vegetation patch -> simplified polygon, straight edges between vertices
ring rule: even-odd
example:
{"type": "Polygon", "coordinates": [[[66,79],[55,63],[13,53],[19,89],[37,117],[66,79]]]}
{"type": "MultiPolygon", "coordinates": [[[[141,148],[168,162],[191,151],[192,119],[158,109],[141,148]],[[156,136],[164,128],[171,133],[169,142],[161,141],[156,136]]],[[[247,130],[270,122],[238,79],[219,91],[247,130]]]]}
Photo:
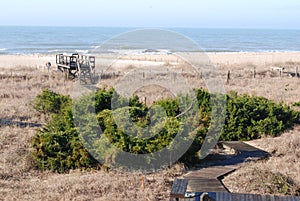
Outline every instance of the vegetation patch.
{"type": "Polygon", "coordinates": [[[251,175],[251,182],[249,182],[249,184],[248,188],[251,189],[259,189],[259,191],[265,193],[263,194],[282,195],[296,195],[296,196],[300,195],[300,189],[292,180],[292,179],[285,176],[278,172],[273,172],[269,170],[260,170],[256,168],[252,168],[254,169],[250,169],[250,172],[247,172],[248,176],[251,175]]]}
{"type": "Polygon", "coordinates": [[[300,107],[300,100],[299,102],[295,102],[293,105],[293,106],[300,107]]]}
{"type": "MultiPolygon", "coordinates": [[[[82,168],[93,168],[99,165],[93,156],[103,152],[110,152],[103,146],[107,143],[112,144],[121,151],[110,153],[112,160],[117,160],[121,157],[120,152],[128,152],[135,154],[150,154],[167,147],[171,151],[176,147],[169,146],[177,134],[184,132],[190,134],[181,138],[182,142],[193,137],[193,143],[187,151],[179,160],[184,163],[190,164],[197,160],[201,146],[211,125],[212,120],[217,125],[222,126],[222,115],[225,115],[225,124],[222,130],[221,140],[248,140],[257,139],[265,135],[277,136],[286,129],[292,128],[295,124],[299,124],[300,113],[293,110],[283,103],[279,104],[261,97],[251,97],[246,95],[238,96],[235,92],[225,96],[227,101],[225,111],[217,101],[224,99],[221,95],[213,95],[202,89],[196,89],[197,103],[191,110],[189,106],[193,102],[189,96],[180,96],[175,99],[166,99],[155,102],[150,108],[140,102],[137,96],[127,99],[117,94],[114,89],[107,89],[103,88],[76,101],[67,96],[63,96],[47,90],[38,95],[34,101],[36,110],[49,116],[49,120],[46,126],[38,132],[32,140],[33,153],[37,167],[58,172],[65,172],[71,169],[82,168]],[[103,142],[99,140],[100,133],[95,133],[93,128],[100,126],[102,134],[106,136],[109,142],[103,142]],[[165,113],[164,122],[155,115],[165,113]],[[96,114],[96,122],[89,114],[90,110],[96,114]],[[146,127],[149,136],[143,137],[146,127]],[[75,126],[79,121],[83,126],[79,128],[75,126]],[[80,115],[74,115],[73,106],[80,115]],[[214,119],[212,119],[212,114],[219,114],[214,119]],[[189,115],[180,115],[185,112],[189,115]],[[214,108],[211,107],[214,100],[214,108]],[[128,113],[129,121],[127,117],[126,112],[128,113]],[[84,138],[85,143],[80,139],[84,138]],[[183,107],[186,111],[181,111],[183,107]]],[[[146,162],[150,164],[156,159],[150,155],[146,162]]]]}

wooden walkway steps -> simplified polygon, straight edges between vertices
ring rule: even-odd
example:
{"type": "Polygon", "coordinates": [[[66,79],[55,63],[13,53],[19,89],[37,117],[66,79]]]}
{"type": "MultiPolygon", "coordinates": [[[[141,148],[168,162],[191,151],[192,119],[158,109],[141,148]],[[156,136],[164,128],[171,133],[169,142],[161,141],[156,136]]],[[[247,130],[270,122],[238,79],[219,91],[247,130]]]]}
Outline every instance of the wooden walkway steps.
{"type": "Polygon", "coordinates": [[[243,142],[222,142],[222,145],[230,148],[236,150],[237,154],[224,160],[220,160],[214,163],[209,165],[209,166],[196,171],[192,171],[184,175],[184,179],[188,179],[188,184],[187,191],[190,192],[228,192],[228,191],[221,181],[222,177],[226,175],[231,173],[241,166],[241,164],[247,161],[251,161],[267,157],[268,153],[262,150],[258,149],[243,142]]]}
{"type": "Polygon", "coordinates": [[[198,192],[199,193],[189,194],[192,197],[188,198],[185,198],[181,199],[171,198],[170,201],[174,201],[178,200],[183,201],[210,201],[300,201],[300,197],[288,196],[281,196],[267,195],[247,194],[242,194],[223,192],[210,192],[206,193],[198,192]],[[210,198],[203,198],[205,194],[206,195],[210,198]]]}
{"type": "Polygon", "coordinates": [[[253,201],[260,200],[262,201],[267,200],[273,201],[278,200],[286,201],[284,200],[299,200],[299,197],[289,197],[263,196],[258,195],[236,194],[231,194],[221,181],[223,177],[231,173],[240,167],[244,162],[256,160],[261,159],[267,157],[269,153],[254,147],[243,142],[221,142],[222,145],[230,148],[235,150],[236,154],[223,160],[216,160],[213,164],[209,163],[209,165],[203,167],[197,170],[188,172],[182,179],[175,179],[172,188],[170,195],[171,200],[200,200],[200,195],[202,195],[202,192],[209,192],[209,194],[213,193],[214,200],[219,201],[234,201],[253,200],[253,201]],[[186,198],[191,197],[193,198],[186,198]]]}
{"type": "Polygon", "coordinates": [[[188,181],[184,179],[179,179],[175,178],[175,180],[174,180],[171,192],[171,195],[175,196],[173,197],[181,198],[185,198],[186,189],[188,184],[188,181]]]}

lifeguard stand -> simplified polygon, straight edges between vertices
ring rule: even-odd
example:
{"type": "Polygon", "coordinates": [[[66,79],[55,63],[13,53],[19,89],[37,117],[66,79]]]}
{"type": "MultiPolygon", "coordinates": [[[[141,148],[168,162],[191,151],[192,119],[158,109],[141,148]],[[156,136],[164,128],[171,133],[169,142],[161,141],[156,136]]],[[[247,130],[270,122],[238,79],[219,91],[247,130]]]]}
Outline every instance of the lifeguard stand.
{"type": "Polygon", "coordinates": [[[80,83],[89,84],[89,83],[94,84],[95,80],[95,57],[93,56],[81,55],[77,54],[73,54],[70,56],[62,54],[57,54],[56,57],[56,63],[58,70],[59,70],[64,73],[67,79],[74,79],[78,78],[80,81],[80,83]]]}

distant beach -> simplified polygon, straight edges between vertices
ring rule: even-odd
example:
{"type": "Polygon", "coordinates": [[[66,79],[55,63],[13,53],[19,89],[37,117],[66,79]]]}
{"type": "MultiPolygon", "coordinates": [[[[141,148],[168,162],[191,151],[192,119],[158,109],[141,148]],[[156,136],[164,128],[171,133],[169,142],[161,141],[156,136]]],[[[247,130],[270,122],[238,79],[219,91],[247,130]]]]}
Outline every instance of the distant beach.
{"type": "MultiPolygon", "coordinates": [[[[300,52],[242,52],[244,53],[236,52],[227,53],[221,52],[210,52],[206,53],[208,57],[213,64],[232,65],[241,64],[245,64],[250,63],[255,65],[259,65],[263,67],[266,65],[282,63],[289,62],[300,62],[300,52]]],[[[55,54],[29,54],[23,55],[0,55],[0,68],[28,67],[40,68],[44,67],[45,63],[49,61],[55,66],[55,54]]],[[[129,57],[133,60],[151,60],[151,55],[134,55],[132,56],[128,56],[127,61],[128,65],[130,64],[129,57]]],[[[155,55],[165,62],[172,62],[173,58],[167,55],[155,55]]],[[[105,54],[95,54],[96,58],[96,66],[102,66],[101,61],[98,60],[102,57],[105,57],[105,54]]],[[[134,61],[132,61],[134,65],[134,61]]]]}

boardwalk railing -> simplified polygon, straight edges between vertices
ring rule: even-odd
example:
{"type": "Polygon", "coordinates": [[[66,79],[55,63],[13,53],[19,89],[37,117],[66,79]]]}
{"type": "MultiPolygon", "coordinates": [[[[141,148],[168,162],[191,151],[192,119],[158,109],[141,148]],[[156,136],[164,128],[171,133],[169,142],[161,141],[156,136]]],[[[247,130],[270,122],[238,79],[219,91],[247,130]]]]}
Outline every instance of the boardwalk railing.
{"type": "Polygon", "coordinates": [[[67,79],[71,79],[78,78],[80,81],[80,83],[92,83],[92,85],[95,81],[95,57],[93,56],[81,55],[77,54],[73,54],[70,56],[61,54],[57,54],[59,55],[56,55],[56,63],[58,70],[59,70],[64,73],[67,79]]]}

